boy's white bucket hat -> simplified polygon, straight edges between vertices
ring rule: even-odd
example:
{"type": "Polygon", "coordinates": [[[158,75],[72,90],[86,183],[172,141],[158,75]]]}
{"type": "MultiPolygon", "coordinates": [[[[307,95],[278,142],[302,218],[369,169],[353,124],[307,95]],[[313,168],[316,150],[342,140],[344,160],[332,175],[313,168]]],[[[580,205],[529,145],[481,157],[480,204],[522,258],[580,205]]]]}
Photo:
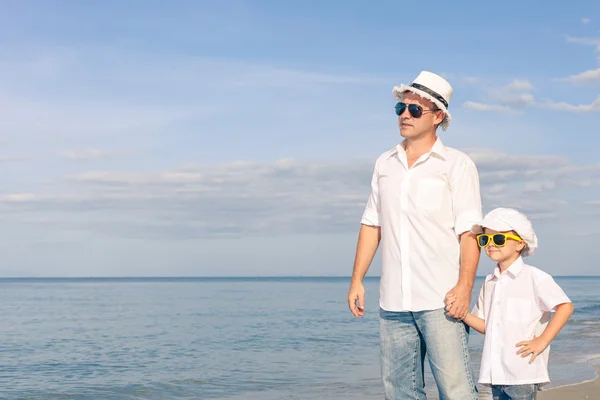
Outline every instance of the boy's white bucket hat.
{"type": "Polygon", "coordinates": [[[474,233],[480,233],[486,228],[500,232],[514,231],[525,241],[526,246],[521,253],[522,256],[529,256],[534,254],[535,250],[538,246],[538,240],[534,230],[530,221],[523,213],[511,208],[496,208],[485,215],[482,221],[473,228],[474,233]]]}

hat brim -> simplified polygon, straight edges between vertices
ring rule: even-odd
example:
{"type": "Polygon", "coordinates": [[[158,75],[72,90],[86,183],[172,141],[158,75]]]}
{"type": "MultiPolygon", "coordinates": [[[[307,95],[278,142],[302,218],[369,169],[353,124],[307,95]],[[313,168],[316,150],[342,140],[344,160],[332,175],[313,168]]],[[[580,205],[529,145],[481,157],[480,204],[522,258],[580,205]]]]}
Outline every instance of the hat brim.
{"type": "Polygon", "coordinates": [[[442,110],[445,114],[445,118],[440,124],[440,126],[444,131],[448,129],[452,118],[445,105],[443,104],[432,96],[425,92],[410,86],[402,85],[393,87],[393,94],[395,98],[399,101],[403,101],[404,94],[407,90],[417,95],[430,101],[436,105],[438,109],[442,110]]]}

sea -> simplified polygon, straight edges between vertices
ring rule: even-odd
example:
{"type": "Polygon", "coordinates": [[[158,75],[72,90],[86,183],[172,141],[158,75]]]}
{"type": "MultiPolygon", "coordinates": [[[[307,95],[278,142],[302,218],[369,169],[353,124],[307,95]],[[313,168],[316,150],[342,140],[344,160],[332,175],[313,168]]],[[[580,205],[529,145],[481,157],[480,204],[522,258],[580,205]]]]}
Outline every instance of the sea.
{"type": "MultiPolygon", "coordinates": [[[[241,278],[138,278],[0,279],[0,399],[221,399],[234,400],[330,399],[383,399],[379,363],[378,277],[366,277],[366,316],[358,319],[353,317],[347,306],[348,277],[247,277],[241,278]]],[[[551,345],[550,366],[551,388],[596,378],[595,366],[600,360],[600,277],[555,277],[575,305],[574,315],[551,345]]],[[[469,340],[474,374],[478,375],[483,336],[472,330],[469,340]]],[[[438,394],[430,372],[426,367],[426,391],[434,399],[438,394]]],[[[484,278],[477,278],[472,298],[476,297],[484,278]]]]}

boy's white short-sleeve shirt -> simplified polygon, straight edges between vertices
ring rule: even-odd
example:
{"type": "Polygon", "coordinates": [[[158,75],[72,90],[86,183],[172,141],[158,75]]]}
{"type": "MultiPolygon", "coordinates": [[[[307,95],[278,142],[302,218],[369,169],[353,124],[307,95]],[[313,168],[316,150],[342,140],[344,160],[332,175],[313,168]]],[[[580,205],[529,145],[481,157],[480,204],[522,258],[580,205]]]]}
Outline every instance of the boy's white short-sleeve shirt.
{"type": "Polygon", "coordinates": [[[496,385],[543,384],[549,383],[548,366],[549,346],[530,365],[531,354],[523,358],[516,353],[520,348],[515,344],[540,336],[546,327],[556,306],[571,301],[549,274],[532,266],[526,265],[520,257],[501,275],[497,266],[493,274],[487,275],[472,314],[485,320],[485,336],[479,378],[479,383],[496,385]]]}

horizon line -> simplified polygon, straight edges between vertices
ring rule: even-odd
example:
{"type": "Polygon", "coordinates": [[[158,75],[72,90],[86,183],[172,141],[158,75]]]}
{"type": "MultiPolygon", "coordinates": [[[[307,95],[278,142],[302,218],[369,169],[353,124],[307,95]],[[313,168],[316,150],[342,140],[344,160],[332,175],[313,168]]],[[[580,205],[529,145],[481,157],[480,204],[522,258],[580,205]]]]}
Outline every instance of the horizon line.
{"type": "MultiPolygon", "coordinates": [[[[17,279],[254,279],[259,278],[257,279],[304,278],[321,278],[325,279],[330,278],[338,278],[351,279],[351,276],[341,275],[242,275],[220,276],[216,275],[212,276],[205,275],[205,276],[198,275],[190,276],[163,276],[158,275],[154,276],[0,276],[0,280],[17,279]]],[[[552,275],[552,277],[600,277],[600,275],[552,275]]],[[[364,279],[376,278],[380,279],[381,275],[374,275],[370,276],[365,276],[364,279]]],[[[476,275],[476,278],[484,278],[488,275],[476,275]]]]}

